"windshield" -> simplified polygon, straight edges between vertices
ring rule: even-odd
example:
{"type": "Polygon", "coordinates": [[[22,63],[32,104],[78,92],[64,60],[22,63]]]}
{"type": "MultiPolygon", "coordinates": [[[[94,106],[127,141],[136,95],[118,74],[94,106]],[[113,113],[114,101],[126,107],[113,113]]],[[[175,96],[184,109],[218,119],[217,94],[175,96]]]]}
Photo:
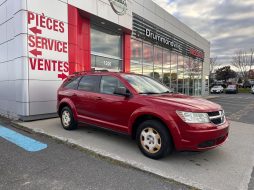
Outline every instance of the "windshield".
{"type": "Polygon", "coordinates": [[[126,74],[122,75],[122,77],[127,80],[134,89],[140,94],[157,94],[168,93],[172,93],[172,91],[168,88],[155,80],[151,78],[146,76],[136,75],[131,75],[126,74]]]}

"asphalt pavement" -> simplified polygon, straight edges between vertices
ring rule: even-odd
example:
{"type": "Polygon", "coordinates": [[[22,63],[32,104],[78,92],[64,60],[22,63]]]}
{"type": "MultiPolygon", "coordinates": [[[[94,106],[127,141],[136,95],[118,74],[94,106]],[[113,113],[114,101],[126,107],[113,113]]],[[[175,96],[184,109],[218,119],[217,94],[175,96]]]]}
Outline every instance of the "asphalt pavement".
{"type": "MultiPolygon", "coordinates": [[[[237,94],[221,94],[219,95],[215,98],[209,99],[212,101],[219,104],[224,108],[227,118],[233,121],[238,121],[243,123],[254,124],[254,94],[244,93],[239,93],[237,94]]],[[[248,188],[250,190],[254,190],[254,167],[252,173],[248,188]]]]}
{"type": "Polygon", "coordinates": [[[29,132],[22,131],[12,127],[8,124],[0,123],[1,127],[6,127],[19,133],[47,145],[47,148],[36,152],[30,152],[20,147],[5,139],[0,137],[0,189],[3,190],[41,190],[50,189],[59,190],[91,190],[130,190],[135,189],[142,190],[166,189],[164,190],[175,189],[183,190],[191,188],[184,185],[144,172],[132,168],[124,165],[120,165],[108,160],[102,159],[90,153],[86,152],[74,147],[69,146],[60,142],[47,137],[29,132]]]}
{"type": "Polygon", "coordinates": [[[237,121],[243,123],[254,124],[254,94],[246,93],[240,93],[236,94],[222,94],[216,95],[216,98],[213,98],[209,100],[219,104],[224,108],[227,118],[233,121],[237,121]]]}

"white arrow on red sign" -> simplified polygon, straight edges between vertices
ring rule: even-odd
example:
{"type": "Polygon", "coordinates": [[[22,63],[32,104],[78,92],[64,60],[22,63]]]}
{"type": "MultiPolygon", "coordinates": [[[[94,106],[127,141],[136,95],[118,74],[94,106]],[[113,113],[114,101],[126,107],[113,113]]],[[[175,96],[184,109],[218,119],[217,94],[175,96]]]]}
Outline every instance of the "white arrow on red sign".
{"type": "Polygon", "coordinates": [[[38,29],[37,27],[33,27],[28,29],[31,31],[36,35],[37,34],[41,34],[42,33],[41,29],[38,29]]]}

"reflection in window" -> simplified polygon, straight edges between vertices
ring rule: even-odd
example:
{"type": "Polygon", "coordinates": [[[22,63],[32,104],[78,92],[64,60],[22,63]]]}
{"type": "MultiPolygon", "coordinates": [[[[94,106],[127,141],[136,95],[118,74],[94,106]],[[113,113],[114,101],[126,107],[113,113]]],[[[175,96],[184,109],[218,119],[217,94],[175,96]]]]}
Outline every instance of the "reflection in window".
{"type": "Polygon", "coordinates": [[[130,68],[131,72],[137,73],[140,74],[144,73],[142,71],[142,52],[143,54],[142,47],[142,42],[132,39],[131,42],[132,53],[131,54],[131,66],[130,68]]]}
{"type": "Polygon", "coordinates": [[[162,81],[167,87],[171,88],[171,79],[170,74],[171,70],[170,66],[171,68],[171,56],[170,51],[167,50],[163,50],[163,81],[162,81]]]}
{"type": "Polygon", "coordinates": [[[105,57],[98,56],[94,55],[92,55],[92,68],[95,68],[97,70],[102,70],[104,69],[110,71],[118,72],[122,70],[122,62],[121,60],[113,59],[105,57]]]}
{"type": "Polygon", "coordinates": [[[145,75],[153,77],[153,46],[145,43],[143,45],[143,75],[145,75]]]}
{"type": "Polygon", "coordinates": [[[154,47],[154,65],[153,78],[157,80],[158,81],[162,82],[162,68],[163,58],[162,49],[157,47],[154,47]]]}
{"type": "Polygon", "coordinates": [[[100,77],[98,76],[84,76],[80,81],[79,83],[78,90],[80,90],[92,92],[98,92],[98,89],[100,77]]]}
{"type": "Polygon", "coordinates": [[[91,62],[92,68],[99,69],[103,69],[111,71],[122,71],[122,38],[120,34],[115,33],[115,32],[103,29],[96,26],[92,26],[91,31],[91,51],[92,49],[91,56],[91,62]]]}
{"type": "Polygon", "coordinates": [[[185,94],[189,95],[189,91],[190,79],[190,68],[191,70],[190,65],[190,59],[189,57],[185,57],[184,60],[184,94],[185,94]]]}
{"type": "Polygon", "coordinates": [[[177,67],[178,71],[178,91],[179,93],[183,93],[184,85],[184,59],[182,55],[178,55],[178,69],[177,67]]]}
{"type": "Polygon", "coordinates": [[[80,79],[80,77],[75,77],[65,83],[64,86],[64,88],[69,89],[76,89],[79,81],[80,79]]]}
{"type": "Polygon", "coordinates": [[[101,78],[100,91],[101,93],[110,94],[114,94],[116,88],[123,87],[125,86],[117,79],[117,78],[109,76],[104,76],[101,78]]]}
{"type": "Polygon", "coordinates": [[[175,91],[173,92],[178,92],[177,85],[177,77],[178,79],[177,72],[177,53],[173,52],[171,54],[171,76],[170,74],[171,80],[171,88],[175,91]]]}
{"type": "Polygon", "coordinates": [[[122,40],[121,35],[113,32],[114,31],[110,31],[100,28],[95,27],[97,26],[92,26],[91,31],[91,48],[92,52],[100,53],[103,54],[120,58],[122,57],[122,40]]]}
{"type": "Polygon", "coordinates": [[[149,44],[138,40],[132,39],[131,44],[132,49],[131,66],[131,72],[137,73],[149,76],[154,78],[170,88],[175,92],[178,92],[190,95],[194,95],[198,96],[201,95],[202,73],[203,66],[202,61],[194,59],[190,57],[185,57],[178,53],[149,44]]]}

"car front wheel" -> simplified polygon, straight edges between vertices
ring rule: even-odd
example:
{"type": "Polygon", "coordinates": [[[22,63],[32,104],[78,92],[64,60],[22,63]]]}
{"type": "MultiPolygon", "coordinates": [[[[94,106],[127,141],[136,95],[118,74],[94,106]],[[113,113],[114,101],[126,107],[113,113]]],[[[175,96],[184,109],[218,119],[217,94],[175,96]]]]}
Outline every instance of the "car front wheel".
{"type": "Polygon", "coordinates": [[[168,130],[166,128],[161,122],[154,120],[147,120],[140,124],[137,130],[137,133],[136,138],[139,148],[144,155],[150,158],[155,159],[159,159],[166,156],[167,155],[173,150],[173,146],[172,139],[170,135],[168,130]]]}
{"type": "Polygon", "coordinates": [[[64,107],[61,111],[61,122],[64,129],[68,130],[72,130],[77,128],[77,123],[74,118],[73,115],[73,114],[70,108],[68,107],[64,107]]]}

